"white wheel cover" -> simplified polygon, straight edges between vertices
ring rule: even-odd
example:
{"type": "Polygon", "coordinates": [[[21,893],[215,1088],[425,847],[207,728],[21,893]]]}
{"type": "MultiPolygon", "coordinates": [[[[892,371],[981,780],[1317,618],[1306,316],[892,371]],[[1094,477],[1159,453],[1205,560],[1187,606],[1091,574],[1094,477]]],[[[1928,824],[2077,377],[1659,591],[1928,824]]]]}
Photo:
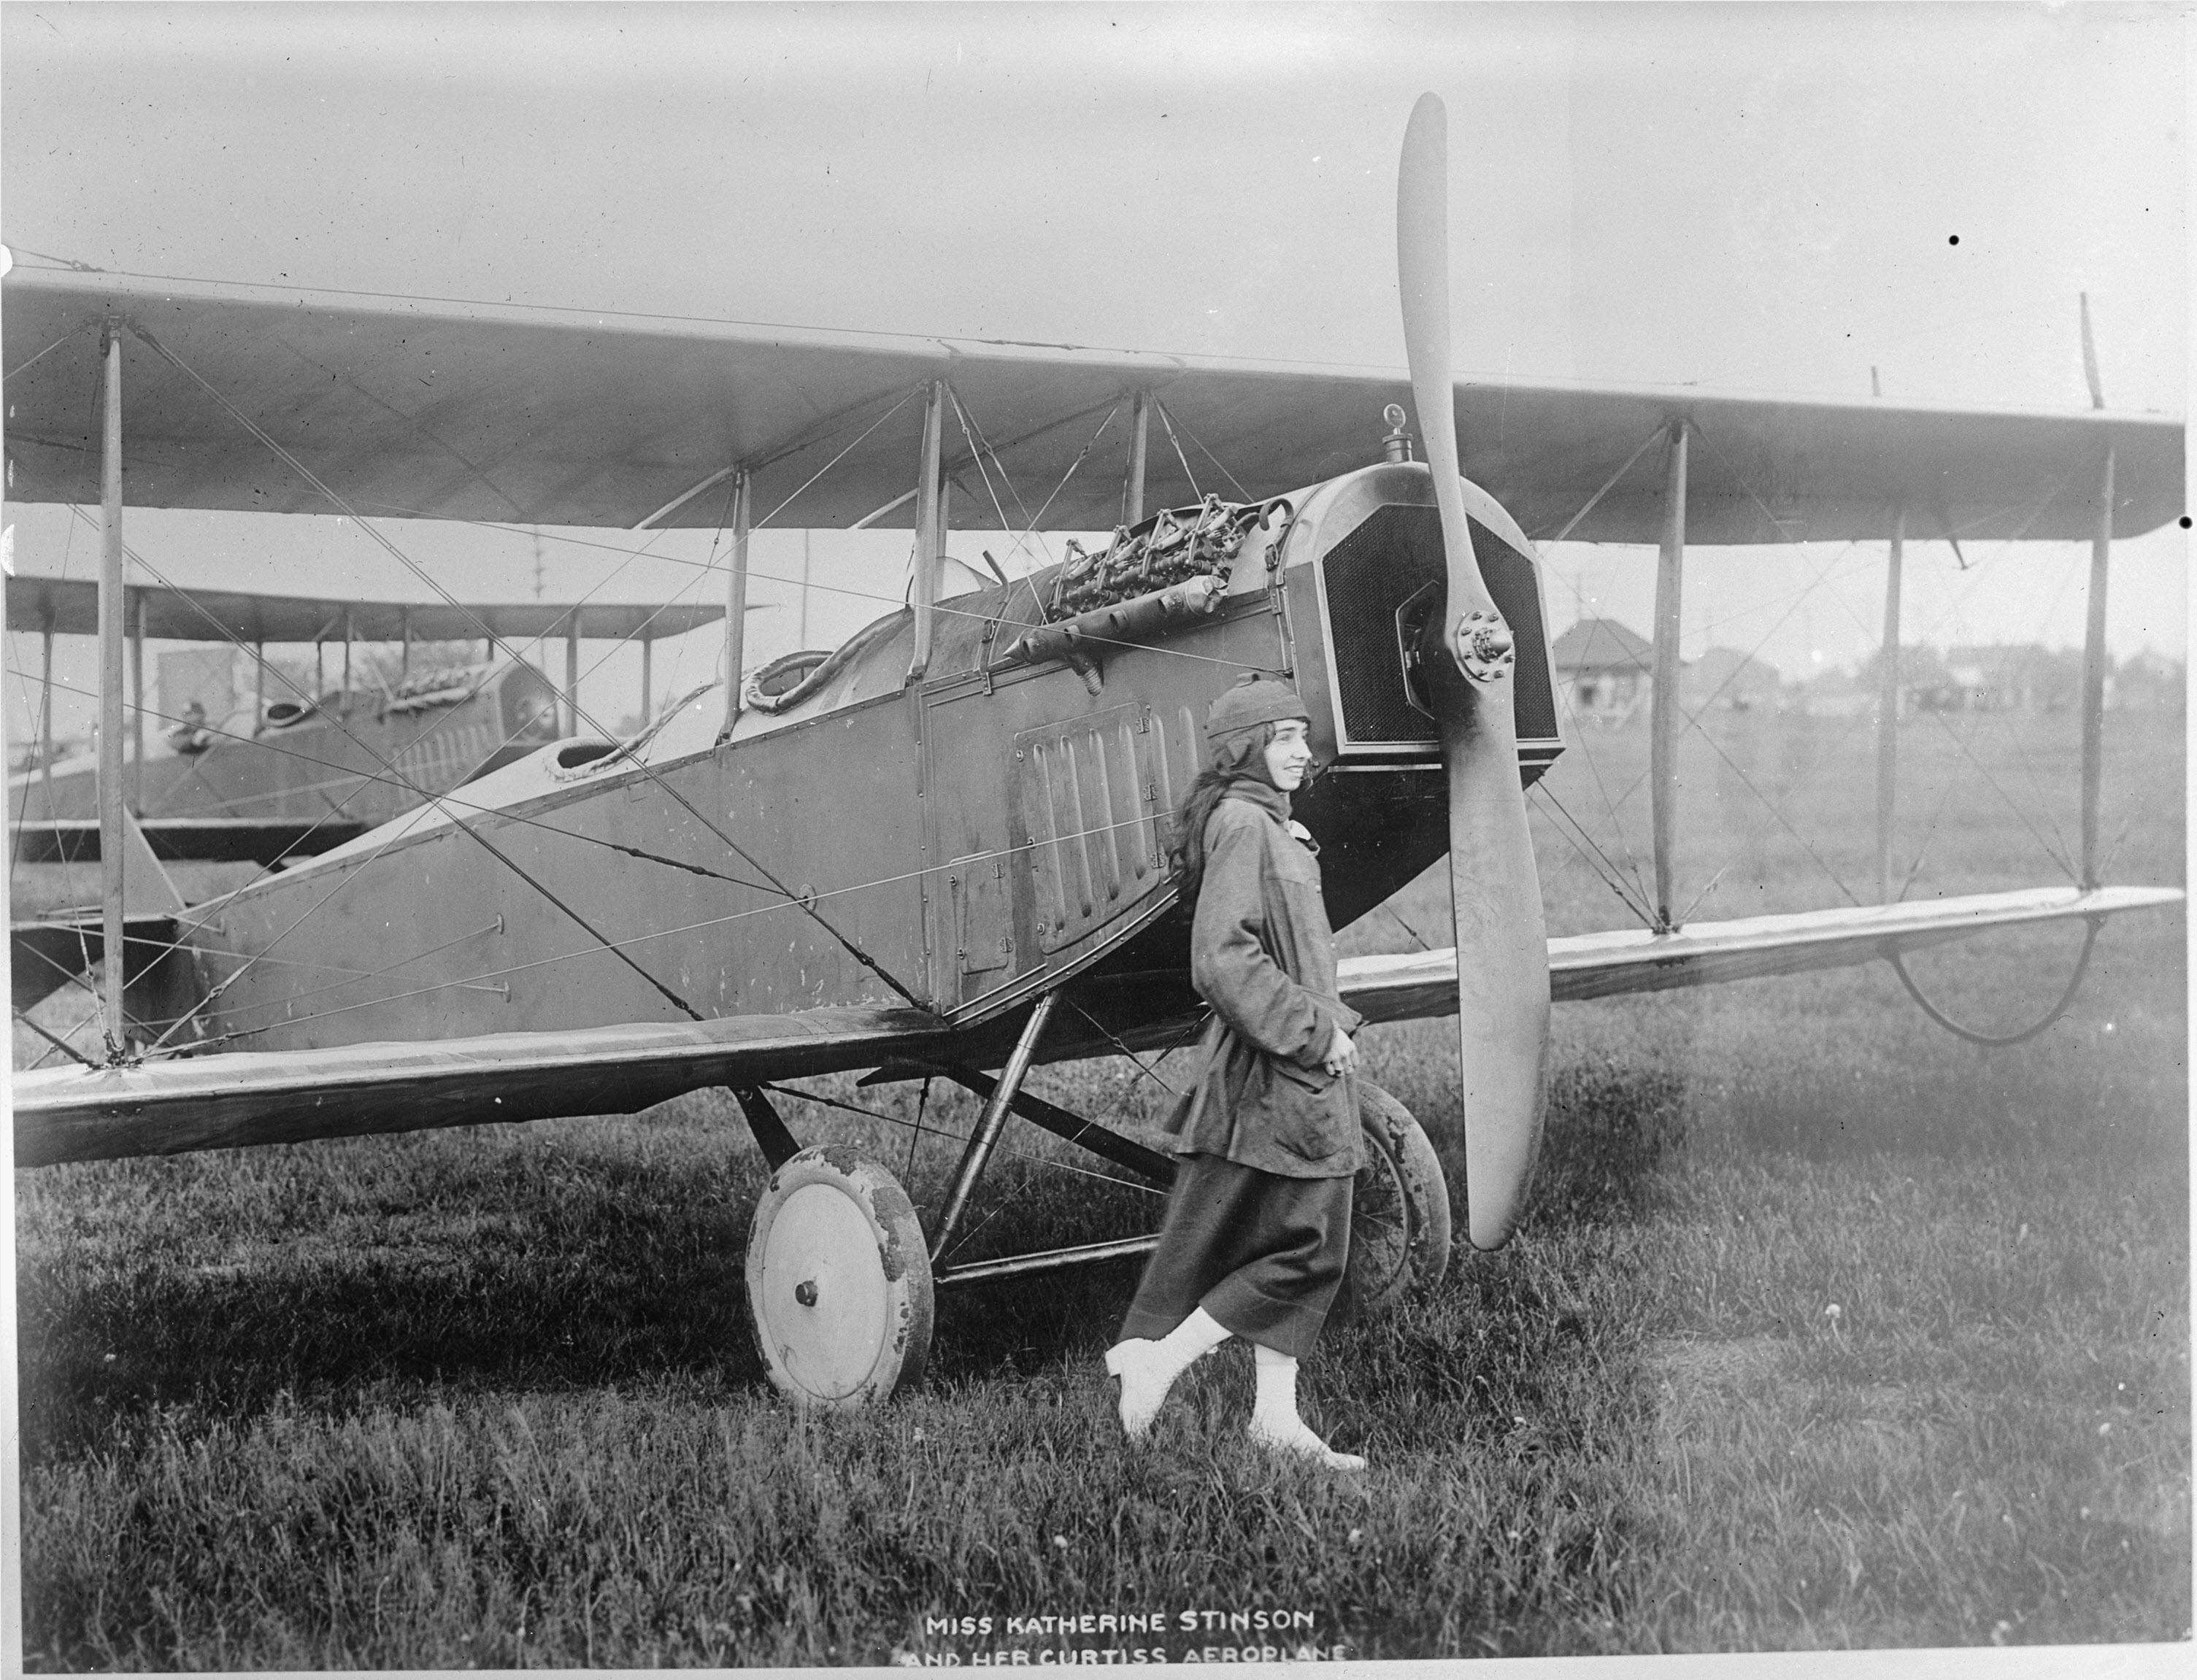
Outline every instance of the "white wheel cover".
{"type": "Polygon", "coordinates": [[[801,1389],[825,1400],[842,1400],[855,1393],[870,1377],[893,1330],[892,1289],[882,1263],[878,1235],[866,1210],[847,1191],[827,1184],[814,1183],[797,1187],[776,1209],[767,1234],[761,1271],[760,1316],[785,1371],[801,1389]],[[795,1292],[804,1283],[815,1285],[814,1305],[803,1305],[795,1292]]]}

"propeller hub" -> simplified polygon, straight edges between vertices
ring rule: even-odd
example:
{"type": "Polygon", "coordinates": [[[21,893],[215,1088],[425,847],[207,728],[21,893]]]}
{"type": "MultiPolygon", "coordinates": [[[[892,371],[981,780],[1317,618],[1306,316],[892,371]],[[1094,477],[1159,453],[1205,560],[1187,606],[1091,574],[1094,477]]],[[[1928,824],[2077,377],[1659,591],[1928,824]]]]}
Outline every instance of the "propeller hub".
{"type": "Polygon", "coordinates": [[[1511,667],[1515,660],[1515,640],[1510,629],[1498,612],[1475,609],[1463,613],[1458,622],[1456,637],[1458,664],[1468,679],[1483,686],[1496,681],[1511,667]]]}

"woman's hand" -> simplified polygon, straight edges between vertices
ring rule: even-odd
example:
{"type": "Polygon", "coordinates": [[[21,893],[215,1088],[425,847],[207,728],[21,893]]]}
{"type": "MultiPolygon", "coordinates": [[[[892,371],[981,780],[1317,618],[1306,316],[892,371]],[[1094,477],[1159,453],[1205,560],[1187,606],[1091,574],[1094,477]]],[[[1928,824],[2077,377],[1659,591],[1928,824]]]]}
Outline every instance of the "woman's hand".
{"type": "Polygon", "coordinates": [[[1358,1054],[1354,1043],[1340,1027],[1335,1028],[1323,1062],[1325,1071],[1333,1076],[1340,1076],[1353,1070],[1358,1054]]]}

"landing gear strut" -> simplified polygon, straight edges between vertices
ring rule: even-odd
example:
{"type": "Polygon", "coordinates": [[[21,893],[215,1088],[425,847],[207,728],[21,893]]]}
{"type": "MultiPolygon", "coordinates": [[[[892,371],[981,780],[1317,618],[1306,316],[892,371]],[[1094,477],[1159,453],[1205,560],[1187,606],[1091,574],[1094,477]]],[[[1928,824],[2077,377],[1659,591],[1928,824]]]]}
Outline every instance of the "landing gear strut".
{"type": "MultiPolygon", "coordinates": [[[[1042,999],[996,1082],[960,1069],[948,1075],[986,1095],[985,1107],[929,1242],[905,1190],[888,1168],[846,1144],[798,1148],[760,1091],[739,1092],[741,1104],[774,1171],[753,1219],[745,1268],[749,1306],[758,1346],[772,1382],[799,1404],[853,1409],[920,1384],[929,1348],[936,1290],[1141,1256],[1156,1246],[1156,1236],[1134,1237],[949,1265],[941,1260],[1011,1113],[1018,1113],[1105,1159],[1160,1180],[1171,1170],[1171,1160],[1021,1092],[1052,999],[1042,999]]],[[[1358,1086],[1366,1163],[1354,1183],[1350,1254],[1340,1310],[1350,1317],[1376,1317],[1441,1280],[1452,1244],[1450,1199],[1435,1151],[1408,1110],[1385,1090],[1361,1080],[1358,1086]]]]}

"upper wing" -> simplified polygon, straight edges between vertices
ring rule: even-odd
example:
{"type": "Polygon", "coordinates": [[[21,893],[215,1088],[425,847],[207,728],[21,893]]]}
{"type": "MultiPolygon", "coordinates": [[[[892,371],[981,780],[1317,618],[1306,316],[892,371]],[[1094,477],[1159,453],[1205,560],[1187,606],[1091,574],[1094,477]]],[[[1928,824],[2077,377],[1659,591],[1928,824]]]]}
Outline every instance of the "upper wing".
{"type": "MultiPolygon", "coordinates": [[[[839,528],[875,513],[913,485],[922,417],[910,394],[923,379],[945,377],[1024,499],[978,470],[957,418],[946,434],[957,524],[1105,530],[1118,520],[1132,391],[1154,391],[1201,483],[1256,496],[1288,491],[1376,459],[1383,405],[1408,397],[1404,371],[1228,361],[1052,345],[913,338],[43,269],[19,264],[4,281],[9,496],[87,502],[96,498],[96,396],[102,323],[122,321],[125,495],[142,506],[328,513],[333,504],[246,426],[246,419],[357,513],[582,525],[716,524],[725,515],[722,479],[736,463],[751,471],[758,508],[778,524],[839,528]]],[[[1911,534],[1972,539],[2090,536],[2095,466],[2109,443],[2116,455],[2115,535],[2138,535],[2182,513],[2183,430],[2178,420],[2096,413],[2044,414],[1467,378],[1455,386],[1464,469],[1536,536],[1567,522],[1672,417],[1690,416],[1701,443],[1690,457],[1687,538],[1696,544],[1883,536],[1893,506],[1910,507],[1911,534]]],[[[1581,540],[1654,542],[1661,529],[1661,484],[1652,461],[1623,475],[1574,532],[1581,540]]],[[[1190,477],[1156,426],[1148,458],[1147,507],[1195,500],[1190,477]]]]}
{"type": "Polygon", "coordinates": [[[635,1112],[688,1090],[874,1067],[896,1057],[918,1060],[946,1053],[949,1036],[937,1017],[907,1008],[841,1008],[689,1023],[646,1023],[573,1031],[519,1033],[433,1043],[362,1044],[329,1049],[260,1054],[228,1053],[118,1069],[55,1069],[14,1077],[14,1157],[17,1167],[577,1114],[635,1112]]]}
{"type": "MultiPolygon", "coordinates": [[[[2091,918],[2179,903],[2184,894],[2177,889],[2112,887],[2084,892],[2073,888],[2042,889],[1696,924],[1664,936],[1640,928],[1552,939],[1550,942],[1551,994],[1558,1002],[1769,976],[1852,965],[2012,925],[2091,918]]],[[[1455,950],[1447,948],[1422,953],[1346,959],[1337,967],[1342,998],[1372,1022],[1386,1022],[1454,1013],[1458,1007],[1455,950]]]]}
{"type": "MultiPolygon", "coordinates": [[[[356,640],[372,641],[470,640],[487,633],[507,640],[565,636],[576,626],[583,640],[652,640],[678,634],[723,618],[724,604],[525,603],[478,605],[374,602],[133,584],[130,586],[129,628],[135,634],[142,620],[144,634],[154,639],[252,643],[356,640]]],[[[96,580],[18,576],[8,582],[6,624],[9,630],[90,635],[97,634],[96,580]]],[[[11,461],[18,439],[12,420],[8,438],[11,461]]],[[[139,488],[132,483],[128,494],[136,501],[139,488]]]]}

